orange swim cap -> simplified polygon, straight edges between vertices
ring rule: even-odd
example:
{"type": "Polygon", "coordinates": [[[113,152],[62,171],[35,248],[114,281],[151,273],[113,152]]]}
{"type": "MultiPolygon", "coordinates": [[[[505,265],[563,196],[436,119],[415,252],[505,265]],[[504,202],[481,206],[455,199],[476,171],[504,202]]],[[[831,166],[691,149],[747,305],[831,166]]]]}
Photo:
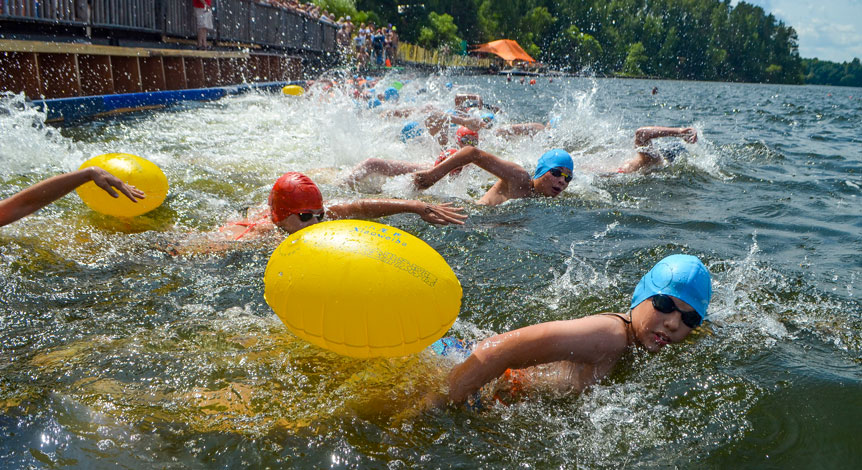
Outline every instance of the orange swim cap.
{"type": "Polygon", "coordinates": [[[297,172],[287,172],[277,180],[272,189],[268,201],[271,212],[271,218],[274,223],[278,223],[292,214],[310,211],[318,211],[323,209],[323,202],[321,192],[314,182],[304,174],[297,172]]]}
{"type": "Polygon", "coordinates": [[[478,133],[464,126],[460,126],[456,132],[456,139],[458,143],[462,146],[470,145],[474,146],[478,145],[479,139],[478,133]]]}
{"type": "MultiPolygon", "coordinates": [[[[444,161],[458,151],[455,149],[447,149],[440,153],[434,163],[434,167],[438,165],[444,161]]],[[[463,167],[453,169],[448,174],[453,176],[458,175],[462,171],[463,167]]]]}

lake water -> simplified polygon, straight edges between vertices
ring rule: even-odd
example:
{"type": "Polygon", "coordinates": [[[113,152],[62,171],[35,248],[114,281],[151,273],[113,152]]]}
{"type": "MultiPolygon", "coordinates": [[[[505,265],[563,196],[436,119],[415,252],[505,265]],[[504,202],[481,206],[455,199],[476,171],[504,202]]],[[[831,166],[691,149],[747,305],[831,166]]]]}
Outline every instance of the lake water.
{"type": "Polygon", "coordinates": [[[42,125],[44,115],[20,108],[21,97],[4,99],[0,111],[0,196],[4,197],[101,153],[128,152],[150,159],[164,170],[172,186],[165,205],[145,216],[125,222],[92,212],[74,194],[0,231],[0,467],[151,468],[657,468],[849,468],[862,459],[862,224],[862,89],[634,80],[540,79],[532,88],[497,77],[408,77],[403,99],[449,107],[455,92],[477,92],[506,110],[499,122],[545,121],[559,116],[559,126],[534,137],[507,142],[484,134],[481,147],[532,169],[547,148],[565,147],[575,158],[576,178],[560,198],[520,200],[489,209],[471,203],[492,181],[475,169],[417,195],[403,177],[375,182],[358,194],[338,183],[352,166],[369,157],[431,162],[438,152],[429,141],[399,142],[401,120],[388,121],[339,95],[310,99],[257,94],[61,128],[42,125]],[[604,311],[625,311],[637,279],[660,258],[679,251],[701,256],[714,275],[710,322],[682,343],[655,355],[637,352],[609,378],[582,395],[559,396],[539,391],[510,406],[495,405],[478,412],[462,408],[422,409],[419,401],[430,391],[445,391],[445,374],[453,363],[426,353],[406,358],[360,361],[337,356],[292,337],[263,299],[263,271],[278,239],[243,244],[225,253],[170,258],[159,248],[241,217],[243,209],[264,202],[275,178],[289,170],[305,171],[318,182],[327,200],[382,196],[458,202],[471,216],[464,227],[434,227],[406,214],[381,220],[421,237],[445,257],[463,284],[463,306],[451,335],[472,340],[537,322],[578,317],[604,311]],[[646,125],[695,126],[701,139],[672,165],[647,175],[600,177],[632,155],[634,129],[646,125]]]}

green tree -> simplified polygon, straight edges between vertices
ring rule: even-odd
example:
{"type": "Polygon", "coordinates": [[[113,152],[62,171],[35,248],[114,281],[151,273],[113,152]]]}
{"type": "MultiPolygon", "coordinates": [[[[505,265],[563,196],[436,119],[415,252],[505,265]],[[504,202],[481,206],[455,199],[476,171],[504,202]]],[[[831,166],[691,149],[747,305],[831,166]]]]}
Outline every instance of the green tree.
{"type": "Polygon", "coordinates": [[[447,46],[454,51],[460,49],[460,45],[461,39],[457,36],[458,29],[453,20],[453,16],[446,14],[439,14],[433,11],[428,14],[428,21],[431,26],[422,26],[420,30],[419,43],[422,47],[437,48],[441,46],[447,46]]]}
{"type": "Polygon", "coordinates": [[[572,72],[580,71],[584,67],[595,64],[602,55],[602,48],[598,41],[592,36],[582,32],[575,25],[571,25],[551,42],[544,60],[562,69],[572,72]]]}
{"type": "Polygon", "coordinates": [[[648,60],[643,44],[639,42],[631,44],[631,45],[623,67],[623,74],[631,76],[643,76],[644,74],[642,68],[648,60]]]}

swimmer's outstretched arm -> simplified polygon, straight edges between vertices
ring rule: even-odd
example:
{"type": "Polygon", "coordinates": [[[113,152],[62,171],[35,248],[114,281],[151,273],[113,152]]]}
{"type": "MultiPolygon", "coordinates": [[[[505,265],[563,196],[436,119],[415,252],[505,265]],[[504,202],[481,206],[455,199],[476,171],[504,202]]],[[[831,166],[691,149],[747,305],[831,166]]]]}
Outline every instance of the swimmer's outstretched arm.
{"type": "Polygon", "coordinates": [[[482,99],[480,95],[476,94],[457,94],[454,99],[455,106],[460,109],[467,108],[468,101],[473,101],[477,103],[478,107],[482,108],[482,99]]]}
{"type": "Polygon", "coordinates": [[[0,226],[6,225],[32,213],[64,196],[82,184],[92,181],[114,198],[119,197],[118,191],[134,202],[144,198],[144,193],[133,186],[128,185],[102,168],[96,167],[90,167],[83,169],[55,176],[40,182],[0,202],[0,226]]]}
{"type": "Polygon", "coordinates": [[[430,204],[416,200],[386,199],[367,199],[347,203],[334,205],[327,208],[328,215],[333,219],[350,218],[372,219],[402,213],[413,213],[418,215],[426,222],[439,225],[455,224],[462,225],[467,217],[463,212],[463,208],[454,206],[450,203],[436,204],[430,204]]]}
{"type": "Polygon", "coordinates": [[[487,383],[500,376],[508,369],[519,369],[546,363],[566,360],[586,364],[610,366],[620,358],[627,346],[626,330],[614,319],[597,315],[571,320],[541,323],[491,337],[478,344],[467,359],[453,369],[449,375],[449,399],[455,403],[461,403],[487,383]]]}
{"type": "Polygon", "coordinates": [[[682,128],[678,128],[654,126],[639,128],[635,133],[635,147],[642,147],[648,145],[652,139],[663,137],[681,137],[687,142],[692,144],[697,142],[697,133],[695,129],[690,127],[682,128]]]}
{"type": "MultiPolygon", "coordinates": [[[[695,129],[690,127],[684,128],[661,127],[657,126],[639,128],[635,133],[635,148],[642,148],[648,146],[653,139],[664,137],[681,137],[687,142],[692,144],[697,142],[697,133],[695,129]]],[[[653,157],[649,153],[638,151],[636,156],[625,163],[621,167],[617,169],[617,173],[632,173],[661,162],[660,158],[653,157]]]]}
{"type": "Polygon", "coordinates": [[[430,167],[432,165],[412,162],[393,160],[387,160],[376,158],[370,158],[360,162],[342,182],[354,190],[359,181],[367,176],[376,175],[382,175],[388,177],[411,173],[417,171],[430,167]]]}
{"type": "Polygon", "coordinates": [[[468,128],[472,130],[477,132],[485,127],[485,122],[481,118],[467,117],[455,115],[450,118],[451,122],[468,128]]]}
{"type": "Polygon", "coordinates": [[[414,172],[414,184],[419,189],[427,189],[455,169],[473,163],[501,179],[506,185],[508,190],[518,193],[529,193],[531,182],[530,176],[524,168],[513,162],[505,160],[472,146],[466,146],[436,166],[430,169],[414,172]]]}
{"type": "Polygon", "coordinates": [[[495,130],[495,134],[505,138],[515,136],[532,136],[546,129],[548,127],[541,123],[521,123],[519,124],[514,124],[500,127],[495,130]]]}

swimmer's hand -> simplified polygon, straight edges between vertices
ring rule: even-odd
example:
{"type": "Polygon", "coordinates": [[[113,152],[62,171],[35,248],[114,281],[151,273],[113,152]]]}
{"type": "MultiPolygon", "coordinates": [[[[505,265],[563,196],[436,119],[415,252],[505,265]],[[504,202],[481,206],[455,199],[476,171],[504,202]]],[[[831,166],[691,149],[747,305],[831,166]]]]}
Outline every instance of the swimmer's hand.
{"type": "Polygon", "coordinates": [[[413,181],[414,185],[418,190],[422,190],[427,189],[434,185],[440,178],[435,176],[434,168],[427,170],[423,170],[413,173],[413,181]]]}
{"type": "Polygon", "coordinates": [[[690,127],[681,129],[680,137],[682,137],[688,144],[693,144],[697,142],[697,131],[693,128],[690,127]]]}
{"type": "Polygon", "coordinates": [[[107,171],[99,167],[93,166],[88,168],[90,179],[98,186],[114,198],[118,198],[119,194],[113,189],[115,188],[118,190],[134,203],[141,199],[145,198],[145,193],[134,186],[125,183],[121,180],[107,171]]]}
{"type": "Polygon", "coordinates": [[[416,213],[425,221],[433,224],[442,225],[447,225],[452,224],[463,225],[468,216],[462,213],[465,210],[461,207],[453,207],[451,203],[445,203],[437,205],[427,204],[423,203],[422,210],[416,213]]]}

